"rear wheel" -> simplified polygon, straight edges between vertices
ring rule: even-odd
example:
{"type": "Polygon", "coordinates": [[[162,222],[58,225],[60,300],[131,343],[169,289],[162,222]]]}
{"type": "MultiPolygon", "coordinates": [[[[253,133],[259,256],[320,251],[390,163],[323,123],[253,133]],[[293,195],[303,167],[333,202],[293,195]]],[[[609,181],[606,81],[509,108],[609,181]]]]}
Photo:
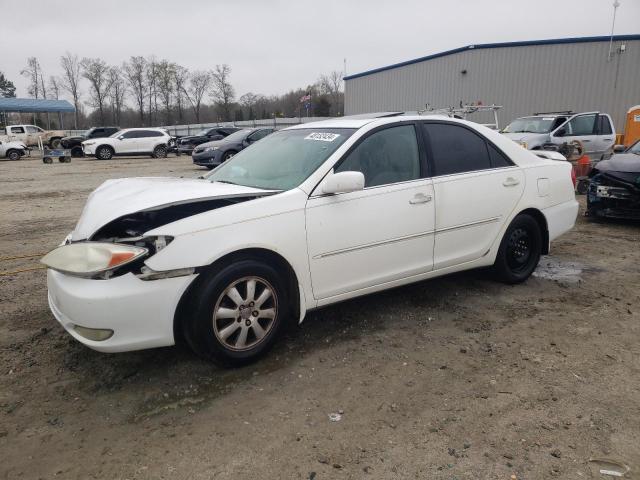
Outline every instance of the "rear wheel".
{"type": "Polygon", "coordinates": [[[538,264],[542,249],[542,233],[539,225],[534,218],[526,214],[517,215],[507,229],[501,242],[493,269],[498,279],[506,283],[513,284],[525,281],[533,272],[538,264]]]}
{"type": "Polygon", "coordinates": [[[108,160],[112,158],[113,156],[113,151],[110,147],[106,146],[100,146],[96,151],[96,157],[101,160],[108,160]]]}
{"type": "Polygon", "coordinates": [[[166,158],[167,156],[167,147],[163,145],[156,146],[153,152],[153,158],[166,158]]]}
{"type": "Polygon", "coordinates": [[[239,366],[255,361],[272,347],[284,325],[289,311],[288,295],[281,276],[273,267],[256,260],[247,259],[235,262],[210,275],[195,293],[191,304],[192,308],[183,324],[184,337],[194,352],[221,365],[228,366],[239,366]]]}

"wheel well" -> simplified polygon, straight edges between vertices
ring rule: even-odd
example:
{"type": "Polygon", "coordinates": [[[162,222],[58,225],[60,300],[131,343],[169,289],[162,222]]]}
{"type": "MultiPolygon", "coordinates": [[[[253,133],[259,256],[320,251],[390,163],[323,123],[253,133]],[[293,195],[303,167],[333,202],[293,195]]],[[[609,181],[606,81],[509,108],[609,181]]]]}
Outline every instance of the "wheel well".
{"type": "Polygon", "coordinates": [[[520,212],[519,214],[525,214],[529,215],[535,219],[539,226],[542,234],[542,254],[549,254],[549,234],[548,227],[546,219],[544,215],[540,210],[534,208],[530,208],[520,212]]]}
{"type": "Polygon", "coordinates": [[[22,154],[19,149],[11,148],[6,151],[5,155],[8,157],[11,152],[18,152],[21,156],[22,154]]]}
{"type": "Polygon", "coordinates": [[[190,314],[190,307],[193,303],[191,299],[198,291],[207,274],[214,271],[219,270],[237,261],[250,259],[263,262],[271,266],[284,276],[292,308],[292,315],[297,319],[300,315],[300,296],[298,280],[294,270],[286,259],[280,255],[268,249],[256,248],[251,248],[232,252],[220,258],[211,264],[201,268],[200,274],[189,286],[182,296],[179,302],[174,315],[174,337],[177,342],[183,338],[182,327],[181,329],[183,319],[190,314]]]}

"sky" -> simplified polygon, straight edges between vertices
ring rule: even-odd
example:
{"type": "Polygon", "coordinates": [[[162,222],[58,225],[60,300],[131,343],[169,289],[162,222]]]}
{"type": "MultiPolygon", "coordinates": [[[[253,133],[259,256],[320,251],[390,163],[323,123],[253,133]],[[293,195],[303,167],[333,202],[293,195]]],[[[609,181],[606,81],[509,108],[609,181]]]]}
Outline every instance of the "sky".
{"type": "MultiPolygon", "coordinates": [[[[29,56],[38,57],[46,77],[60,74],[59,59],[66,50],[84,57],[99,57],[116,66],[133,55],[154,56],[176,62],[193,70],[211,69],[217,64],[229,64],[232,69],[231,79],[238,96],[250,91],[269,95],[278,94],[313,83],[320,74],[342,69],[345,57],[347,74],[351,74],[471,44],[586,36],[610,35],[613,14],[612,0],[289,0],[28,0],[0,0],[0,69],[17,87],[17,96],[27,96],[27,81],[19,74],[29,56]]],[[[640,34],[640,0],[620,0],[615,27],[615,34],[640,34]]]]}

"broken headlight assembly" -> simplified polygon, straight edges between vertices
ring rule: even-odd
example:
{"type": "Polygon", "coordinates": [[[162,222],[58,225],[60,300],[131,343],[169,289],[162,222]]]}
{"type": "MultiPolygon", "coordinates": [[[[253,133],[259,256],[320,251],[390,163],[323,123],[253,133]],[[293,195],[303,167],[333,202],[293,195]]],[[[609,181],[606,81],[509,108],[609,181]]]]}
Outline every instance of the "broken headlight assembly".
{"type": "Polygon", "coordinates": [[[100,277],[146,256],[149,252],[148,248],[124,244],[100,242],[77,242],[57,247],[42,258],[41,262],[49,268],[72,275],[90,278],[100,277]]]}
{"type": "Polygon", "coordinates": [[[51,269],[70,275],[94,279],[107,279],[128,273],[132,273],[142,280],[154,280],[189,275],[195,272],[195,268],[184,268],[168,271],[154,271],[144,264],[144,260],[150,257],[167,246],[174,238],[166,236],[155,237],[113,238],[113,242],[103,241],[85,241],[61,245],[43,257],[41,262],[51,269]]]}

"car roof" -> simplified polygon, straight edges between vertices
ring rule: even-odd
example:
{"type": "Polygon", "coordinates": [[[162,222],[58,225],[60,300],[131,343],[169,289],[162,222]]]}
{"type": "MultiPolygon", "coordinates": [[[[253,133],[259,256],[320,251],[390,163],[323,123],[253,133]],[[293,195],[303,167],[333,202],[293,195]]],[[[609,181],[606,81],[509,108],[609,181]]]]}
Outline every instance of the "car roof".
{"type": "Polygon", "coordinates": [[[126,128],[121,130],[124,131],[138,131],[142,130],[149,131],[147,130],[155,131],[166,132],[166,129],[158,127],[139,127],[135,128],[126,128]]]}
{"type": "Polygon", "coordinates": [[[347,117],[338,117],[330,119],[300,124],[287,128],[287,130],[292,129],[329,128],[352,128],[357,129],[369,124],[374,123],[381,125],[396,122],[403,121],[422,120],[435,119],[440,120],[445,119],[453,121],[457,120],[443,114],[437,114],[423,115],[400,112],[384,112],[383,114],[377,113],[359,115],[347,117]]]}

